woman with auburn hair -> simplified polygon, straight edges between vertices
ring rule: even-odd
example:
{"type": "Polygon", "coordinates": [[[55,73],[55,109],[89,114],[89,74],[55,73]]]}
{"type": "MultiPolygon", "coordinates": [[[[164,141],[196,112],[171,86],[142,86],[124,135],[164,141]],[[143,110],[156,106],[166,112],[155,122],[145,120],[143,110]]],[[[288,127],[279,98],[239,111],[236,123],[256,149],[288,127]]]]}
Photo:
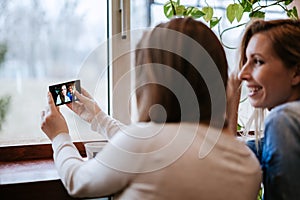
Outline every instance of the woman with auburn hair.
{"type": "MultiPolygon", "coordinates": [[[[270,111],[265,121],[264,136],[257,146],[254,141],[249,141],[248,145],[252,148],[260,161],[263,172],[264,194],[264,199],[269,200],[286,199],[293,200],[299,199],[300,195],[300,135],[300,20],[283,19],[285,20],[273,20],[269,21],[259,20],[255,21],[249,25],[244,34],[242,41],[240,55],[240,71],[238,77],[241,81],[245,81],[249,91],[248,96],[250,104],[256,108],[256,113],[263,113],[263,109],[270,111]]],[[[256,123],[256,131],[258,134],[261,129],[256,123]]],[[[259,122],[265,117],[259,114],[262,119],[255,119],[259,122]]],[[[246,126],[246,130],[250,129],[246,126]]]]}
{"type": "Polygon", "coordinates": [[[191,18],[179,18],[156,26],[152,31],[145,33],[137,46],[136,52],[135,80],[137,106],[139,118],[138,123],[126,126],[106,115],[86,91],[82,89],[82,94],[74,93],[80,101],[67,106],[83,119],[91,123],[92,129],[108,136],[109,142],[102,151],[93,158],[85,162],[79,154],[72,142],[64,118],[54,104],[51,93],[48,93],[49,110],[42,112],[42,129],[52,142],[54,153],[54,160],[63,183],[70,194],[77,197],[90,197],[110,195],[114,195],[114,199],[194,199],[225,200],[232,199],[255,200],[257,196],[261,180],[261,172],[258,161],[253,153],[244,143],[240,141],[228,130],[225,121],[227,73],[228,67],[224,51],[218,39],[212,31],[204,24],[191,18]]]}
{"type": "Polygon", "coordinates": [[[62,85],[59,92],[59,95],[57,96],[56,103],[58,105],[65,102],[70,102],[71,100],[67,94],[67,89],[66,85],[62,85]]]}

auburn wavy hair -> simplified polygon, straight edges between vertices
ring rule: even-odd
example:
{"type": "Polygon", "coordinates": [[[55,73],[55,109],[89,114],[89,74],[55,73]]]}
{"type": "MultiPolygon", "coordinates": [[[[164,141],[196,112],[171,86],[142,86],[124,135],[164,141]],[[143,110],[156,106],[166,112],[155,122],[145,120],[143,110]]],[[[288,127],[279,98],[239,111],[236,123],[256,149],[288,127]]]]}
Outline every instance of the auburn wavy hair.
{"type": "MultiPolygon", "coordinates": [[[[147,79],[148,83],[136,89],[137,102],[139,114],[139,121],[145,122],[149,121],[162,122],[177,122],[181,121],[194,122],[205,122],[209,123],[212,120],[216,121],[224,118],[226,109],[222,107],[224,103],[224,99],[220,98],[220,101],[213,105],[221,106],[213,110],[217,112],[217,119],[211,119],[212,113],[212,104],[209,90],[204,80],[211,77],[203,77],[199,72],[206,64],[206,60],[212,59],[212,61],[217,68],[217,72],[222,82],[224,88],[226,89],[228,74],[228,66],[224,50],[219,40],[209,27],[201,22],[190,18],[175,18],[166,23],[162,23],[156,26],[151,32],[145,33],[137,46],[135,54],[136,66],[147,65],[151,67],[142,68],[136,72],[136,81],[141,82],[147,79]],[[185,86],[183,82],[187,80],[197,98],[197,105],[183,106],[187,107],[183,114],[181,100],[184,101],[189,97],[189,88],[185,86]],[[187,42],[186,38],[190,39],[200,46],[206,51],[209,58],[205,58],[204,54],[198,51],[194,44],[187,42]],[[179,79],[167,72],[174,70],[184,77],[184,81],[179,79]],[[188,60],[196,60],[201,63],[200,69],[196,69],[188,60]],[[152,81],[161,76],[161,80],[168,85],[172,85],[171,87],[152,81]],[[160,105],[166,110],[162,113],[160,109],[150,110],[155,105],[160,105]],[[170,30],[175,31],[179,34],[174,35],[162,30],[170,30]],[[156,69],[163,69],[158,66],[166,66],[173,70],[158,70],[156,69]],[[172,50],[180,51],[182,55],[175,54],[172,50]],[[201,114],[196,113],[198,106],[201,114]],[[163,48],[170,46],[170,50],[163,48]],[[173,85],[176,91],[172,91],[173,85]],[[154,48],[158,46],[162,48],[154,48]]],[[[210,86],[215,90],[220,90],[215,86],[210,86]]]]}

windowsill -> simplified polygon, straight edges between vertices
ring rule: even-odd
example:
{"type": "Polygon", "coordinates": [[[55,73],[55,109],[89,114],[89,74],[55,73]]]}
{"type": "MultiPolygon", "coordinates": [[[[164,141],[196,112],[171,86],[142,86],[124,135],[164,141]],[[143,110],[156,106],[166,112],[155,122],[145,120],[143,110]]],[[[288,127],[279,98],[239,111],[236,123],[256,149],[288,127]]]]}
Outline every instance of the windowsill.
{"type": "Polygon", "coordinates": [[[60,179],[56,170],[54,163],[52,159],[41,159],[39,160],[16,161],[6,162],[0,162],[0,190],[1,196],[5,199],[38,199],[51,200],[53,199],[62,200],[75,199],[69,196],[60,179]]]}
{"type": "MultiPolygon", "coordinates": [[[[53,161],[51,145],[34,145],[14,147],[0,147],[0,193],[2,198],[7,199],[33,199],[54,200],[52,199],[61,200],[72,200],[78,198],[73,198],[68,194],[61,181],[53,161]],[[29,156],[28,153],[34,153],[36,154],[29,156]],[[7,153],[7,155],[2,153],[7,153]]],[[[79,142],[78,143],[74,143],[82,156],[86,159],[83,143],[79,142]]],[[[107,200],[112,199],[109,197],[104,197],[95,199],[99,200],[107,200]]]]}
{"type": "Polygon", "coordinates": [[[52,159],[43,159],[41,160],[24,161],[6,162],[0,162],[0,185],[13,184],[27,183],[32,182],[46,181],[57,180],[59,179],[59,176],[56,170],[54,163],[52,159]]]}
{"type": "MultiPolygon", "coordinates": [[[[42,144],[40,145],[14,146],[8,147],[0,147],[0,185],[7,184],[13,184],[33,182],[41,181],[58,180],[59,178],[58,174],[55,167],[53,159],[53,153],[52,149],[51,144],[42,144]]],[[[82,142],[74,143],[82,156],[84,157],[86,156],[84,146],[82,142]]]]}
{"type": "MultiPolygon", "coordinates": [[[[0,191],[1,197],[4,197],[8,199],[41,199],[46,200],[59,199],[57,200],[75,199],[70,197],[64,187],[60,179],[54,164],[53,157],[52,159],[53,153],[52,148],[50,144],[42,144],[40,145],[14,146],[6,147],[0,147],[0,191]]],[[[85,158],[85,150],[82,142],[75,143],[75,144],[81,155],[85,158]]]]}

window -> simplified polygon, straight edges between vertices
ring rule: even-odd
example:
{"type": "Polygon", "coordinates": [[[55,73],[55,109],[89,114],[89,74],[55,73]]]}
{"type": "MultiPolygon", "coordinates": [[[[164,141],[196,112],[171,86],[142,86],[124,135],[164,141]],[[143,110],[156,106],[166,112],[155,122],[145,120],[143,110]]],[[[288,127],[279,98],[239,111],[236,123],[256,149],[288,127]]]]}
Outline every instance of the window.
{"type": "MultiPolygon", "coordinates": [[[[40,113],[46,106],[46,95],[49,85],[70,80],[81,79],[81,83],[96,99],[105,112],[112,111],[113,116],[118,118],[125,122],[131,121],[122,114],[129,111],[122,105],[121,98],[116,97],[111,107],[108,93],[112,90],[120,77],[129,70],[131,65],[112,67],[112,72],[109,72],[108,67],[111,59],[113,64],[118,64],[119,58],[115,61],[107,49],[107,36],[120,32],[120,26],[114,22],[120,21],[119,2],[125,2],[127,29],[133,30],[148,27],[152,27],[159,23],[169,20],[163,14],[163,5],[167,0],[125,0],[121,1],[103,0],[68,0],[64,1],[58,0],[45,1],[31,0],[25,0],[21,2],[17,0],[2,0],[0,4],[0,82],[1,86],[0,95],[0,145],[7,145],[41,143],[48,143],[49,141],[40,129],[40,113]],[[5,107],[5,96],[10,96],[10,104],[6,112],[5,107]],[[108,10],[112,8],[113,13],[108,16],[108,10]],[[111,16],[112,20],[106,17],[111,16]]],[[[66,107],[62,105],[61,110],[66,117],[74,140],[89,140],[99,137],[91,132],[89,125],[70,112],[66,107]]],[[[201,7],[205,6],[206,2],[215,9],[215,15],[225,19],[225,7],[231,0],[219,1],[182,0],[181,3],[201,7]]],[[[235,37],[242,34],[243,27],[235,30],[233,35],[230,31],[224,34],[223,40],[226,45],[236,47],[239,43],[239,37],[235,37]]],[[[238,51],[225,48],[230,68],[233,69],[237,63],[236,55],[238,51]]],[[[245,100],[240,117],[247,119],[250,108],[245,100]]],[[[267,16],[271,18],[283,18],[283,14],[274,8],[267,16]]],[[[121,49],[120,46],[126,46],[129,40],[120,40],[115,49],[121,49]]],[[[222,30],[231,25],[225,20],[219,25],[222,30]]],[[[130,91],[127,85],[121,95],[129,95],[130,91]]],[[[214,27],[214,31],[218,35],[218,27],[214,27]]],[[[246,16],[241,20],[248,20],[246,16]]],[[[112,54],[119,54],[112,50],[112,54]]],[[[135,48],[133,43],[130,48],[135,48]]],[[[139,40],[138,36],[134,41],[139,40]]]]}
{"type": "MultiPolygon", "coordinates": [[[[81,79],[81,83],[90,93],[101,98],[99,103],[104,110],[108,110],[107,51],[104,47],[101,56],[97,56],[95,52],[99,53],[99,49],[104,45],[107,38],[107,1],[91,0],[82,1],[78,0],[53,0],[49,1],[29,0],[20,1],[16,0],[5,0],[0,2],[0,82],[1,86],[0,95],[0,113],[2,117],[5,113],[5,119],[1,118],[0,145],[28,144],[49,142],[40,129],[40,114],[47,104],[46,97],[49,85],[76,79],[81,79]],[[6,108],[5,101],[6,96],[10,96],[9,106],[7,112],[2,108],[6,108]]],[[[60,110],[64,113],[74,140],[86,140],[95,138],[94,134],[89,132],[86,124],[77,118],[63,105],[60,110]]]]}
{"type": "MultiPolygon", "coordinates": [[[[221,32],[227,28],[237,25],[235,21],[232,25],[226,18],[226,6],[235,1],[231,0],[212,0],[208,1],[192,0],[181,0],[180,3],[186,5],[196,6],[201,8],[208,5],[214,8],[215,13],[214,16],[220,17],[224,20],[221,20],[220,27],[214,27],[213,30],[219,37],[221,32]]],[[[237,55],[239,50],[237,49],[245,26],[241,26],[241,27],[228,31],[223,34],[222,40],[225,45],[231,47],[237,47],[234,49],[225,48],[225,50],[229,66],[230,71],[237,67],[238,61],[237,55]]],[[[168,21],[163,12],[163,5],[169,0],[151,0],[147,1],[148,6],[142,11],[141,11],[143,7],[137,8],[135,10],[140,12],[140,13],[144,12],[144,16],[148,17],[143,25],[152,27],[161,22],[168,21]]],[[[239,116],[239,122],[241,125],[245,125],[253,111],[253,108],[247,100],[247,91],[243,86],[241,99],[244,100],[240,105],[239,116]]],[[[271,19],[286,18],[286,14],[282,10],[280,7],[272,7],[266,10],[266,19],[271,19]]],[[[241,22],[245,22],[249,20],[248,16],[245,13],[241,21],[241,22]]],[[[134,19],[140,19],[143,15],[138,16],[140,17],[134,17],[134,19]]],[[[131,14],[135,15],[136,11],[131,14]]],[[[132,2],[139,2],[136,0],[132,2]]],[[[134,24],[134,21],[131,22],[134,24]]]]}

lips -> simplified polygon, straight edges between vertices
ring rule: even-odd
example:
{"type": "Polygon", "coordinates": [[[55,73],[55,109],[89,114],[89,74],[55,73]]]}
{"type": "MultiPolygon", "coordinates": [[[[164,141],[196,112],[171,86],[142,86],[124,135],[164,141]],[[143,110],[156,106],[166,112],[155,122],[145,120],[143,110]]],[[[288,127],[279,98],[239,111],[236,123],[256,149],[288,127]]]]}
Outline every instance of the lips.
{"type": "Polygon", "coordinates": [[[249,91],[249,92],[248,96],[251,97],[252,97],[259,93],[259,91],[263,88],[259,86],[247,86],[249,91]]]}

